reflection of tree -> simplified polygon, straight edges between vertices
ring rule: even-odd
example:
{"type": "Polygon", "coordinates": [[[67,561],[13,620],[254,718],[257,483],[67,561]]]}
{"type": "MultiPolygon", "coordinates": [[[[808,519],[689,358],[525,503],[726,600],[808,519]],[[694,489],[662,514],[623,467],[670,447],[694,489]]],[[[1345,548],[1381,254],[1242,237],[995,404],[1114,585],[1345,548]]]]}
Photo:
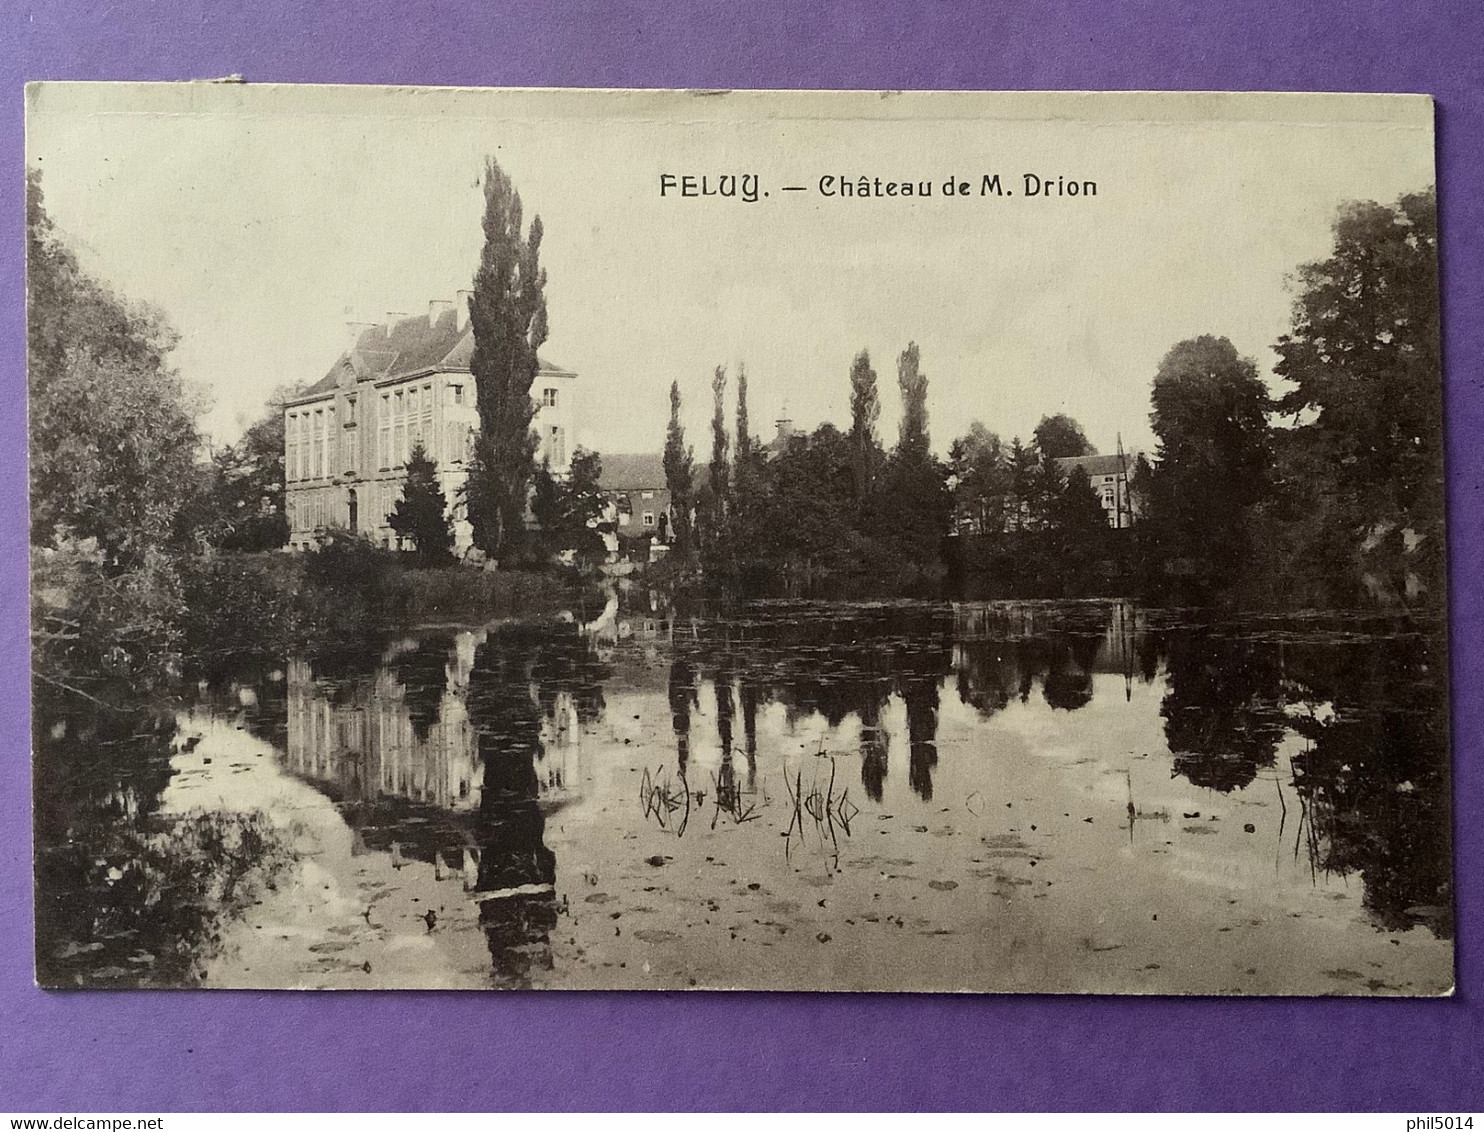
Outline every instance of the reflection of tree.
{"type": "Polygon", "coordinates": [[[699,703],[694,681],[694,672],[690,663],[684,656],[677,655],[671,664],[668,682],[668,695],[672,721],[672,728],[676,739],[678,772],[684,779],[689,759],[690,710],[699,703]]]}
{"type": "MultiPolygon", "coordinates": [[[[845,616],[833,611],[822,617],[809,607],[793,608],[733,626],[722,622],[701,622],[696,643],[685,646],[725,673],[727,705],[718,689],[718,725],[724,747],[729,746],[735,708],[729,707],[733,675],[739,684],[750,786],[756,777],[756,710],[768,699],[784,704],[792,721],[817,712],[830,727],[838,727],[852,714],[860,721],[861,780],[868,797],[881,799],[889,763],[890,734],[882,718],[894,691],[908,701],[909,737],[915,757],[914,788],[931,793],[931,768],[936,762],[937,689],[951,662],[947,614],[934,607],[902,606],[850,610],[845,616]]],[[[692,680],[689,661],[683,671],[671,671],[670,700],[679,738],[681,721],[689,725],[689,700],[680,695],[692,680]]]]}
{"type": "Polygon", "coordinates": [[[1014,691],[1020,685],[1015,643],[1001,640],[978,639],[961,642],[957,648],[956,679],[957,690],[961,702],[974,708],[986,719],[1007,707],[1014,691]]]}
{"type": "Polygon", "coordinates": [[[1070,661],[1065,650],[1058,650],[1049,669],[1043,677],[1043,695],[1047,705],[1055,709],[1070,711],[1079,709],[1089,704],[1094,696],[1091,673],[1070,661]]]}
{"type": "Polygon", "coordinates": [[[387,634],[382,631],[360,632],[353,628],[342,633],[328,634],[316,639],[306,651],[305,659],[309,662],[318,684],[327,690],[332,703],[341,704],[351,702],[359,689],[369,682],[380,667],[387,643],[387,634]]]}
{"type": "Polygon", "coordinates": [[[862,783],[868,797],[877,802],[882,800],[885,779],[887,775],[889,758],[889,734],[883,726],[880,717],[883,698],[869,697],[860,704],[860,745],[862,760],[862,783]]]}
{"type": "Polygon", "coordinates": [[[1171,634],[1167,664],[1168,691],[1161,706],[1167,744],[1173,754],[1174,770],[1196,785],[1227,793],[1251,784],[1259,768],[1273,765],[1275,748],[1286,726],[1279,709],[1281,674],[1273,646],[1258,641],[1220,637],[1203,628],[1171,634]]]}
{"type": "Polygon", "coordinates": [[[551,626],[545,633],[533,664],[533,675],[542,709],[548,719],[555,719],[560,695],[565,692],[569,695],[580,724],[589,724],[600,718],[605,707],[602,681],[609,674],[597,655],[592,641],[573,625],[551,626]]]}
{"type": "Polygon", "coordinates": [[[448,661],[454,646],[454,636],[450,633],[433,633],[421,639],[408,651],[396,657],[388,668],[404,690],[404,700],[417,743],[425,743],[439,719],[443,699],[448,687],[448,661]]]}
{"type": "Polygon", "coordinates": [[[534,764],[543,752],[540,734],[542,711],[531,685],[540,650],[549,640],[546,629],[517,627],[495,632],[476,651],[466,699],[484,769],[479,824],[474,835],[479,848],[478,887],[481,921],[492,957],[495,982],[503,986],[530,986],[531,971],[552,967],[549,937],[556,924],[555,855],[544,845],[544,818],[538,804],[538,780],[534,764]]]}
{"type": "Polygon", "coordinates": [[[916,793],[925,801],[931,801],[933,796],[932,771],[938,760],[936,742],[939,702],[939,678],[935,675],[913,673],[902,677],[901,690],[906,708],[910,751],[909,782],[916,793]]]}
{"type": "Polygon", "coordinates": [[[938,761],[936,742],[942,678],[951,665],[951,651],[945,637],[930,618],[911,617],[906,626],[907,630],[896,650],[897,684],[906,709],[909,749],[909,784],[925,802],[933,798],[932,772],[938,761]]]}
{"type": "Polygon", "coordinates": [[[1043,696],[1048,706],[1062,710],[1077,710],[1092,700],[1092,678],[1100,644],[1098,638],[1072,637],[1064,639],[1060,633],[1030,638],[998,638],[966,640],[957,645],[956,683],[960,701],[974,707],[985,719],[1004,709],[1012,699],[1027,702],[1038,678],[1041,682],[1043,696]]]}
{"type": "Polygon", "coordinates": [[[757,714],[760,698],[760,692],[756,681],[744,674],[740,680],[740,697],[743,720],[745,754],[747,765],[747,786],[750,791],[756,786],[757,755],[757,714]]]}
{"type": "Polygon", "coordinates": [[[1364,904],[1382,926],[1397,931],[1425,921],[1437,935],[1452,935],[1451,847],[1448,796],[1448,734],[1446,697],[1438,676],[1447,652],[1441,638],[1402,634],[1385,642],[1291,649],[1287,672],[1333,705],[1334,716],[1300,718],[1294,725],[1310,742],[1310,748],[1294,759],[1293,776],[1308,818],[1308,841],[1317,868],[1341,874],[1359,872],[1364,880],[1364,904]]]}

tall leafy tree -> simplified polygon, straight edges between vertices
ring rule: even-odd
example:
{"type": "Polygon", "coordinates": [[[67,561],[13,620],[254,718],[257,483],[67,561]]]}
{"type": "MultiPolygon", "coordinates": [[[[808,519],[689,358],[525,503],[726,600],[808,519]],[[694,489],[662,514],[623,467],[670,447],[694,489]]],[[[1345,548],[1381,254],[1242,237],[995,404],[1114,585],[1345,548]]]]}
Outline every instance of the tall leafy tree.
{"type": "Polygon", "coordinates": [[[735,418],[735,462],[740,478],[741,470],[749,466],[756,444],[750,430],[748,398],[748,377],[745,362],[738,364],[737,389],[737,398],[735,418]]]}
{"type": "Polygon", "coordinates": [[[1268,394],[1252,360],[1241,357],[1228,339],[1206,335],[1179,343],[1164,356],[1153,382],[1151,423],[1159,444],[1151,486],[1150,543],[1162,569],[1192,576],[1206,589],[1227,582],[1232,565],[1244,561],[1248,550],[1251,510],[1268,496],[1271,484],[1272,445],[1267,416],[1271,406],[1268,394]]]}
{"type": "Polygon", "coordinates": [[[418,440],[409,456],[402,493],[388,519],[388,523],[400,538],[410,542],[418,557],[427,565],[443,565],[451,561],[454,538],[448,515],[447,501],[438,479],[436,462],[428,457],[422,442],[418,440]]]}
{"type": "Polygon", "coordinates": [[[680,421],[681,399],[678,382],[672,381],[670,393],[670,415],[663,455],[663,465],[673,513],[672,524],[675,552],[684,560],[693,553],[694,460],[692,451],[685,443],[684,428],[680,421]]]}
{"type": "Polygon", "coordinates": [[[726,426],[725,409],[725,394],[727,382],[727,366],[716,366],[712,381],[713,405],[712,428],[712,448],[709,475],[709,486],[713,498],[714,518],[719,528],[725,521],[725,516],[730,496],[730,466],[729,462],[730,442],[726,426]]]}
{"type": "Polygon", "coordinates": [[[763,585],[758,555],[767,520],[768,453],[750,432],[748,397],[748,377],[745,364],[738,366],[731,510],[726,530],[732,567],[731,584],[755,588],[763,585]]]}
{"type": "Polygon", "coordinates": [[[538,469],[532,509],[540,534],[541,552],[545,557],[570,553],[578,568],[589,569],[601,564],[607,555],[606,535],[615,528],[606,518],[607,506],[600,484],[602,468],[601,457],[598,453],[580,447],[573,453],[569,473],[560,479],[552,474],[548,465],[544,464],[538,469]]]}
{"type": "Polygon", "coordinates": [[[705,482],[697,493],[697,540],[702,556],[703,571],[709,583],[715,586],[724,585],[730,572],[729,525],[732,510],[729,459],[730,445],[725,412],[725,394],[727,382],[727,371],[725,365],[716,367],[712,378],[713,412],[711,422],[711,456],[705,482]]]}
{"type": "Polygon", "coordinates": [[[467,511],[476,547],[504,562],[516,558],[522,550],[525,508],[535,469],[536,438],[531,427],[535,409],[530,390],[539,368],[538,351],[549,335],[544,290],[547,277],[539,262],[543,228],[538,215],[523,234],[521,197],[494,157],[488,157],[484,169],[484,243],[468,306],[475,343],[470,368],[475,380],[480,426],[474,440],[466,492],[467,511]]]}
{"type": "Polygon", "coordinates": [[[1298,269],[1292,331],[1277,342],[1277,374],[1293,384],[1278,406],[1297,423],[1294,449],[1330,475],[1325,540],[1338,544],[1354,557],[1364,545],[1392,542],[1402,549],[1419,539],[1429,548],[1436,573],[1442,573],[1443,476],[1436,197],[1432,188],[1404,196],[1390,206],[1369,202],[1347,203],[1334,224],[1332,255],[1298,269]]]}
{"type": "Polygon", "coordinates": [[[239,441],[214,453],[209,486],[202,492],[193,517],[198,531],[205,540],[226,550],[259,551],[281,548],[290,536],[285,506],[285,441],[284,404],[303,387],[283,385],[272,392],[265,413],[247,429],[239,441]]]}
{"type": "Polygon", "coordinates": [[[1034,442],[1042,455],[1052,458],[1062,458],[1095,455],[1097,450],[1091,445],[1079,423],[1065,413],[1043,416],[1034,431],[1034,442]]]}
{"type": "Polygon", "coordinates": [[[1050,503],[1048,516],[1049,558],[1055,565],[1062,596],[1084,596],[1096,590],[1101,560],[1110,552],[1110,530],[1107,516],[1084,468],[1078,466],[1073,469],[1050,503]]]}
{"type": "Polygon", "coordinates": [[[865,532],[880,550],[885,573],[894,574],[898,585],[915,590],[935,584],[942,574],[941,543],[948,527],[951,507],[946,470],[930,452],[927,406],[927,376],[921,372],[918,346],[911,342],[898,358],[898,384],[903,399],[899,438],[872,495],[870,521],[865,532]]]}
{"type": "Polygon", "coordinates": [[[28,362],[31,544],[49,553],[34,557],[32,668],[38,682],[74,690],[96,680],[126,680],[136,689],[171,679],[178,658],[185,606],[178,561],[191,529],[187,504],[199,485],[197,399],[168,360],[177,338],[161,314],[119,296],[82,268],[46,211],[39,171],[27,170],[28,362]]]}
{"type": "Polygon", "coordinates": [[[955,512],[961,526],[971,533],[984,534],[999,532],[1004,528],[1009,488],[1007,458],[1000,438],[976,420],[964,436],[954,441],[950,449],[949,467],[953,477],[955,512]]]}
{"type": "Polygon", "coordinates": [[[858,504],[868,497],[881,457],[880,446],[876,431],[880,410],[876,371],[872,367],[868,350],[863,349],[853,360],[850,371],[851,440],[855,496],[858,504]]]}
{"type": "Polygon", "coordinates": [[[855,575],[862,564],[857,544],[859,538],[851,526],[853,490],[849,439],[830,423],[824,423],[811,435],[796,434],[767,466],[766,517],[756,532],[757,538],[745,550],[767,562],[772,580],[786,592],[797,594],[816,592],[823,585],[855,575]]]}
{"type": "Polygon", "coordinates": [[[1039,460],[1035,446],[1026,447],[1017,435],[1012,440],[1007,469],[1009,481],[1009,523],[1017,530],[1034,524],[1033,507],[1036,477],[1039,460]]]}
{"type": "Polygon", "coordinates": [[[906,459],[920,461],[927,459],[930,450],[927,403],[927,376],[920,371],[920,353],[916,343],[910,343],[898,358],[898,383],[902,398],[902,416],[899,427],[898,454],[906,459]]]}
{"type": "Polygon", "coordinates": [[[35,546],[52,547],[69,540],[95,540],[106,561],[125,569],[176,542],[184,485],[193,483],[200,438],[195,419],[200,405],[167,359],[178,338],[160,313],[122,299],[83,270],[46,213],[39,172],[27,172],[28,360],[30,445],[31,539],[35,546]]]}

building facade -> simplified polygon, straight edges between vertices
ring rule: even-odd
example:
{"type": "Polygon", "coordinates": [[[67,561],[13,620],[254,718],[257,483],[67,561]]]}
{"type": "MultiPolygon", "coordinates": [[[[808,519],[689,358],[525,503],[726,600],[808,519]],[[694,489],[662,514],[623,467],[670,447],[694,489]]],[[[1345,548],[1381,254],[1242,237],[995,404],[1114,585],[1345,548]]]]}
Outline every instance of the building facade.
{"type": "Polygon", "coordinates": [[[1063,479],[1080,466],[1084,470],[1107,516],[1110,528],[1121,529],[1131,526],[1137,521],[1138,516],[1128,489],[1129,480],[1139,453],[1117,454],[1057,458],[1056,463],[1063,479]]]}
{"type": "MultiPolygon", "coordinates": [[[[398,541],[387,521],[401,495],[406,462],[417,442],[437,464],[437,474],[449,507],[458,552],[470,547],[472,531],[463,511],[462,496],[472,438],[479,425],[474,379],[469,369],[474,337],[467,318],[469,292],[460,292],[458,302],[432,301],[425,317],[390,314],[384,324],[350,323],[348,347],[322,379],[285,405],[285,479],[290,548],[308,549],[322,532],[333,528],[364,534],[390,547],[398,541]]],[[[531,392],[537,407],[532,427],[539,437],[537,460],[547,460],[556,474],[567,474],[574,442],[576,374],[542,360],[531,392]]]]}
{"type": "Polygon", "coordinates": [[[600,485],[606,499],[612,507],[616,534],[629,537],[651,536],[661,543],[670,541],[672,519],[670,494],[664,470],[662,456],[658,454],[640,453],[603,455],[600,485]]]}

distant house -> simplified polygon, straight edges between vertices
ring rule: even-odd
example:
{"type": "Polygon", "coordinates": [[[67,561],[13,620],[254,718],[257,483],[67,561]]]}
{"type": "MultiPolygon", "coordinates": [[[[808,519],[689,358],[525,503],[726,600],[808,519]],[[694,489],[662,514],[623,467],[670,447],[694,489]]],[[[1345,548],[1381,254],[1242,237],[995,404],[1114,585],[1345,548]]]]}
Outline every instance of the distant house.
{"type": "MultiPolygon", "coordinates": [[[[615,535],[627,538],[651,537],[658,547],[668,547],[673,537],[674,513],[661,453],[607,454],[601,456],[602,466],[600,486],[611,508],[609,517],[615,524],[615,535]]],[[[764,457],[770,460],[782,454],[793,437],[806,435],[795,428],[785,409],[776,423],[777,431],[774,439],[761,446],[764,457]]],[[[708,480],[709,466],[700,463],[694,470],[694,488],[699,491],[708,480]]],[[[619,550],[616,538],[611,550],[619,550]]]]}
{"type": "Polygon", "coordinates": [[[762,451],[765,458],[770,460],[785,454],[793,437],[808,436],[803,430],[795,427],[785,403],[775,424],[776,432],[774,438],[762,445],[762,451]]]}
{"type": "MultiPolygon", "coordinates": [[[[457,302],[433,301],[424,317],[390,314],[383,324],[349,323],[349,345],[321,380],[285,405],[286,506],[292,549],[312,547],[318,530],[335,528],[364,533],[391,547],[397,539],[386,520],[400,498],[407,459],[418,440],[438,466],[438,475],[450,507],[457,551],[469,548],[472,532],[460,502],[472,436],[478,426],[475,386],[469,365],[474,343],[467,311],[470,292],[460,292],[457,302]]],[[[537,406],[532,428],[539,435],[538,460],[547,459],[558,474],[569,471],[575,420],[576,374],[542,360],[531,392],[537,406]]]]}
{"type": "Polygon", "coordinates": [[[673,519],[670,496],[661,454],[637,453],[633,454],[602,454],[600,485],[613,510],[617,535],[630,538],[650,536],[659,543],[668,544],[671,538],[673,519]]]}
{"type": "Polygon", "coordinates": [[[1131,526],[1137,521],[1138,515],[1128,491],[1129,479],[1138,457],[1138,453],[1116,454],[1058,458],[1055,462],[1063,478],[1079,467],[1084,470],[1106,513],[1110,527],[1121,529],[1131,526]]]}

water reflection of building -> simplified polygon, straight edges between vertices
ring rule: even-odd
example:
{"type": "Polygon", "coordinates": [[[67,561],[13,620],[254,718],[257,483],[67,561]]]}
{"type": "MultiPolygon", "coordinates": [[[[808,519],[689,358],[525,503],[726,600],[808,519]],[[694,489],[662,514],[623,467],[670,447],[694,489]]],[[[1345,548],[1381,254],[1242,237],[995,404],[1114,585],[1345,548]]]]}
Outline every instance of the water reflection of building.
{"type": "MultiPolygon", "coordinates": [[[[424,643],[443,659],[431,672],[417,672],[407,661],[410,648],[394,654],[370,677],[349,687],[333,688],[317,682],[307,661],[293,660],[288,667],[287,765],[295,774],[330,787],[337,798],[358,801],[398,798],[455,812],[475,812],[480,806],[484,771],[466,700],[475,653],[484,635],[466,632],[424,643]]],[[[573,695],[563,688],[548,697],[540,729],[544,752],[536,771],[538,798],[548,807],[568,801],[581,784],[581,729],[573,695]]]]}
{"type": "Polygon", "coordinates": [[[550,934],[557,920],[555,853],[544,843],[547,815],[576,796],[582,784],[582,729],[603,711],[601,675],[591,636],[572,625],[517,625],[482,633],[434,634],[390,649],[373,676],[339,685],[316,680],[309,666],[298,661],[289,670],[287,766],[336,798],[361,850],[390,852],[395,866],[417,861],[432,864],[436,875],[461,871],[468,898],[477,904],[497,986],[529,986],[536,972],[552,968],[550,934]]]}
{"type": "Polygon", "coordinates": [[[346,700],[338,702],[316,683],[306,662],[293,660],[289,670],[287,765],[298,775],[332,785],[355,800],[369,800],[387,794],[452,810],[476,808],[478,804],[478,770],[472,732],[462,698],[450,690],[441,695],[436,721],[419,737],[406,698],[406,689],[384,668],[362,687],[354,689],[346,700]]]}

